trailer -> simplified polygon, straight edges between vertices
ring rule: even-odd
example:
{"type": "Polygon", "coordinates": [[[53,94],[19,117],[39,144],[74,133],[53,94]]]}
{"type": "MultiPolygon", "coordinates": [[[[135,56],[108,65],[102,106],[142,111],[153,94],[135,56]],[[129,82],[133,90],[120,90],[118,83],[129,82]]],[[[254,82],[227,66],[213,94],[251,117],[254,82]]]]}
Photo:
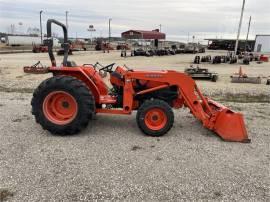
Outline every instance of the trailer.
{"type": "MultiPolygon", "coordinates": [[[[40,37],[26,36],[6,36],[6,44],[9,46],[25,46],[34,45],[38,46],[42,44],[41,41],[40,37]]],[[[60,47],[61,44],[60,44],[58,39],[57,38],[53,38],[53,43],[54,47],[60,47]]]]}
{"type": "Polygon", "coordinates": [[[39,45],[41,44],[41,40],[40,37],[24,36],[7,36],[6,38],[6,42],[8,46],[17,46],[32,45],[34,44],[39,45]]]}

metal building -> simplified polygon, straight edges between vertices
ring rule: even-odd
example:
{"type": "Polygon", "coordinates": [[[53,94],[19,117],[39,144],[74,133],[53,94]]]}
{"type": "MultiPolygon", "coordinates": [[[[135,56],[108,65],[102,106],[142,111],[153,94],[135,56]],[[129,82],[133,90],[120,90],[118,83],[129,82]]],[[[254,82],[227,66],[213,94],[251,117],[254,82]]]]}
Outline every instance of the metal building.
{"type": "MultiPolygon", "coordinates": [[[[232,51],[235,49],[235,45],[236,39],[206,39],[204,40],[208,40],[208,49],[217,50],[227,50],[232,51]]],[[[254,48],[255,40],[249,40],[247,41],[243,39],[241,40],[240,38],[238,45],[238,50],[244,51],[245,49],[249,51],[252,51],[254,48]]]]}
{"type": "Polygon", "coordinates": [[[130,30],[122,33],[122,38],[129,39],[141,39],[150,40],[154,39],[158,40],[161,39],[165,39],[166,37],[165,33],[158,32],[160,31],[158,30],[148,31],[140,30],[130,30]]]}
{"type": "Polygon", "coordinates": [[[254,50],[255,52],[270,53],[270,35],[256,35],[255,44],[254,50]]]}

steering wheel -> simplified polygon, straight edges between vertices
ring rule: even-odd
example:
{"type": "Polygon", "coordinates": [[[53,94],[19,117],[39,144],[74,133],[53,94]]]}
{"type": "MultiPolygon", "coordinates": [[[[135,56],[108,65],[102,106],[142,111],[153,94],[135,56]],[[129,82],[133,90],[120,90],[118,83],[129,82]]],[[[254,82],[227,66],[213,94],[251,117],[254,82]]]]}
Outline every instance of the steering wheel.
{"type": "Polygon", "coordinates": [[[103,66],[100,70],[99,68],[99,71],[103,71],[111,73],[113,72],[112,69],[115,64],[116,63],[113,63],[108,65],[104,67],[103,66]]]}

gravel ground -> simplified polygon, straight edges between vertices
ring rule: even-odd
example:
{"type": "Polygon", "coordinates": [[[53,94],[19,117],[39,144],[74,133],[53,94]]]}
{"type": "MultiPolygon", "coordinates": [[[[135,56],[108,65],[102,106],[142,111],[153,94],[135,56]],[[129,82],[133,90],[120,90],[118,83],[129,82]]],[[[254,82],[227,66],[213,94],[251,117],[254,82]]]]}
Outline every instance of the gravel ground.
{"type": "Polygon", "coordinates": [[[89,124],[88,128],[78,135],[65,137],[53,136],[36,124],[30,112],[30,105],[31,93],[10,93],[0,92],[0,197],[12,201],[84,201],[102,200],[149,201],[166,200],[177,201],[181,200],[204,201],[269,201],[270,185],[269,170],[270,154],[269,150],[270,122],[270,103],[223,103],[238,111],[244,113],[249,136],[253,142],[249,144],[224,142],[207,130],[184,109],[175,111],[175,124],[171,131],[163,137],[159,138],[145,137],[136,126],[135,115],[129,116],[119,116],[99,115],[89,124]]]}

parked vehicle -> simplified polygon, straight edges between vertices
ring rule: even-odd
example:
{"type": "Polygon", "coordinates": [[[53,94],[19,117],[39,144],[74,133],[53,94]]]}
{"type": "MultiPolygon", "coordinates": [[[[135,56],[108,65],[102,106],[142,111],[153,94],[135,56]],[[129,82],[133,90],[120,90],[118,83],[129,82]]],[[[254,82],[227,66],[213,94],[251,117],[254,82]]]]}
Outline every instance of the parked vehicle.
{"type": "MultiPolygon", "coordinates": [[[[6,40],[7,45],[12,46],[22,46],[31,45],[35,45],[37,46],[43,44],[41,43],[41,39],[40,37],[24,36],[8,36],[7,35],[6,40]]],[[[60,47],[60,44],[58,39],[57,38],[53,38],[53,43],[54,47],[60,47]]]]}

